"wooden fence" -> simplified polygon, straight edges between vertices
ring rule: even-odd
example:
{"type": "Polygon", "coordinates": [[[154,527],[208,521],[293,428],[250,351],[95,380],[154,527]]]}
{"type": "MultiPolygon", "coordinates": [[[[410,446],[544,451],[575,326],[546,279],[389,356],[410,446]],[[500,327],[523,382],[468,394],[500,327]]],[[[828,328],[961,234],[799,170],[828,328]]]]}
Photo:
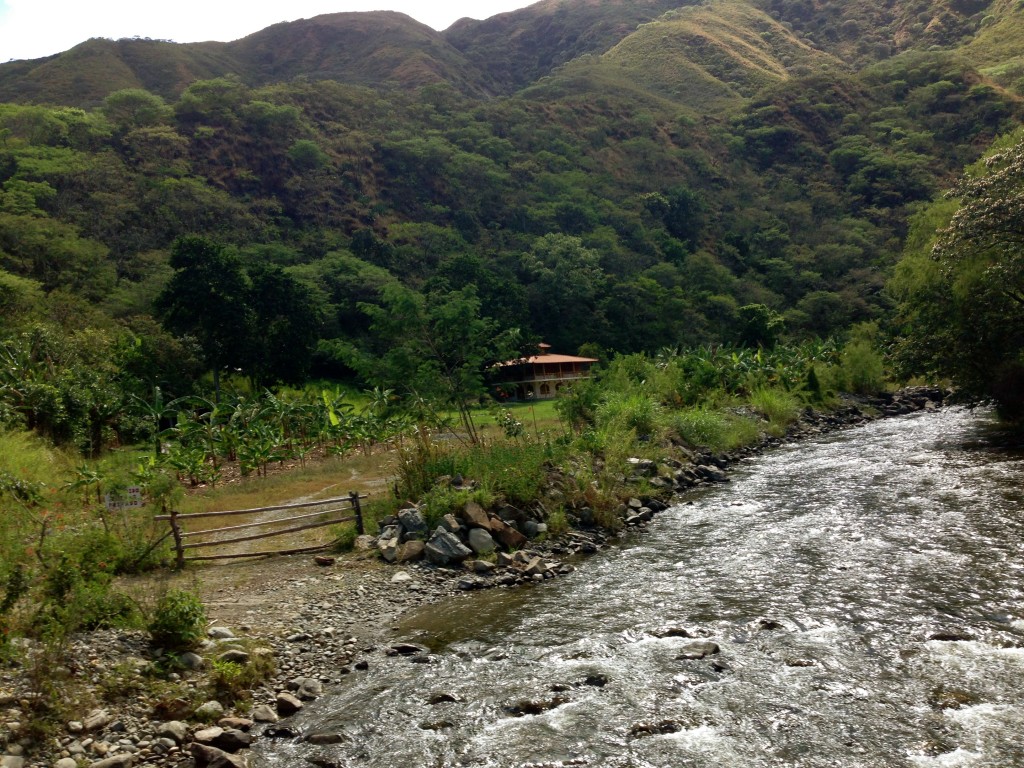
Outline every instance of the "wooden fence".
{"type": "Polygon", "coordinates": [[[225,559],[304,553],[330,548],[333,543],[286,549],[185,556],[186,550],[216,547],[271,538],[348,522],[355,522],[358,533],[362,536],[364,528],[360,499],[367,497],[352,491],[349,496],[294,504],[250,509],[182,514],[174,511],[154,517],[159,521],[168,521],[175,544],[177,567],[181,568],[186,561],[225,559]],[[300,509],[308,509],[314,507],[325,507],[318,511],[282,518],[276,517],[217,528],[187,531],[183,526],[184,522],[204,518],[235,516],[263,516],[300,509]],[[265,532],[220,538],[222,533],[295,523],[299,521],[313,521],[265,532]],[[338,517],[338,513],[348,511],[350,515],[338,517]],[[200,540],[195,537],[214,537],[200,540]]]}

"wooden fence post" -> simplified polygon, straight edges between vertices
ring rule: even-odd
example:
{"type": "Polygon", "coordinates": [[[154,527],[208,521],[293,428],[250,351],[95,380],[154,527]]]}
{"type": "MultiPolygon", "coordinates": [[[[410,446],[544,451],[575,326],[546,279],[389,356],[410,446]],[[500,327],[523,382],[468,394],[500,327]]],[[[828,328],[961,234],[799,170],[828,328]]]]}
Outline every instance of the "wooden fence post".
{"type": "Polygon", "coordinates": [[[174,539],[176,552],[176,568],[179,570],[184,567],[184,552],[182,540],[182,534],[180,526],[177,520],[177,511],[172,508],[169,513],[170,517],[169,521],[174,539]]]}
{"type": "Polygon", "coordinates": [[[350,500],[355,513],[357,529],[359,535],[365,535],[364,524],[360,502],[360,498],[358,492],[352,491],[349,495],[350,500]]]}

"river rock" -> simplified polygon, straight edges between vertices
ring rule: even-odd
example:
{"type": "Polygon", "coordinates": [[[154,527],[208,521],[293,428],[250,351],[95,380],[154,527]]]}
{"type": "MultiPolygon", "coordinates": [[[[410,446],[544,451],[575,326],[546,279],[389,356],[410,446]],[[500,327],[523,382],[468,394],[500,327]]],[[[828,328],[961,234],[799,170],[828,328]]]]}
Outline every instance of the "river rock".
{"type": "Polygon", "coordinates": [[[254,724],[253,720],[247,718],[237,717],[226,717],[218,721],[217,725],[223,728],[227,731],[233,729],[248,732],[254,724]]]}
{"type": "Polygon", "coordinates": [[[89,732],[101,729],[111,723],[115,719],[107,710],[94,710],[82,721],[83,727],[85,731],[89,732]]]}
{"type": "Polygon", "coordinates": [[[428,647],[412,643],[401,642],[393,644],[388,650],[389,655],[394,655],[409,656],[430,653],[428,647]]]}
{"type": "Polygon", "coordinates": [[[205,663],[204,659],[199,655],[193,652],[186,652],[181,654],[177,658],[178,664],[180,664],[185,670],[194,671],[201,669],[205,663]]]}
{"type": "Polygon", "coordinates": [[[537,700],[523,699],[511,704],[506,705],[504,708],[508,713],[515,717],[520,717],[528,715],[536,715],[551,710],[566,703],[570,700],[564,696],[556,696],[552,698],[544,700],[537,700]]]}
{"type": "Polygon", "coordinates": [[[364,534],[356,537],[353,547],[356,552],[367,552],[372,550],[375,546],[376,538],[368,534],[364,534]]]}
{"type": "Polygon", "coordinates": [[[486,512],[477,502],[469,501],[464,507],[462,516],[468,527],[473,528],[480,528],[490,532],[491,526],[490,520],[486,512]]]}
{"type": "Polygon", "coordinates": [[[491,518],[491,533],[493,538],[505,548],[510,550],[519,549],[527,543],[527,537],[511,526],[499,518],[491,518]]]}
{"type": "Polygon", "coordinates": [[[462,543],[454,534],[439,527],[425,546],[425,555],[430,562],[436,565],[448,565],[452,563],[459,563],[467,559],[474,553],[462,543]]]}
{"type": "Polygon", "coordinates": [[[276,698],[276,710],[279,715],[283,717],[291,716],[303,708],[303,703],[298,698],[287,692],[280,692],[276,698]]]}
{"type": "Polygon", "coordinates": [[[301,682],[298,688],[297,693],[298,697],[304,701],[312,700],[320,697],[323,693],[323,686],[321,682],[314,678],[304,678],[301,682]]]}
{"type": "Polygon", "coordinates": [[[196,768],[247,768],[247,763],[241,755],[232,755],[215,747],[197,743],[193,743],[190,748],[190,752],[195,761],[196,768]]]}
{"type": "Polygon", "coordinates": [[[698,476],[706,480],[713,482],[720,482],[724,483],[729,481],[728,475],[721,469],[717,467],[706,465],[700,465],[695,470],[698,476]]]}
{"type": "Polygon", "coordinates": [[[395,562],[402,563],[420,560],[424,556],[425,548],[424,542],[416,539],[413,539],[401,544],[396,551],[395,562]]]}
{"type": "Polygon", "coordinates": [[[325,746],[339,744],[348,741],[348,737],[344,734],[336,732],[327,731],[323,732],[314,732],[303,737],[303,741],[315,745],[320,745],[325,746]]]}
{"type": "Polygon", "coordinates": [[[224,729],[218,726],[213,726],[196,731],[193,735],[193,741],[203,744],[211,744],[224,733],[224,729]]]}
{"type": "Polygon", "coordinates": [[[247,733],[241,730],[235,729],[224,729],[222,733],[212,740],[212,746],[230,753],[235,753],[250,746],[253,738],[247,733]]]}
{"type": "Polygon", "coordinates": [[[458,534],[461,529],[461,525],[455,516],[449,513],[443,516],[440,522],[440,527],[454,534],[458,534]]]}
{"type": "Polygon", "coordinates": [[[157,736],[161,738],[170,738],[178,744],[181,744],[186,738],[188,731],[186,724],[180,721],[169,721],[160,725],[156,731],[157,736]]]}
{"type": "Polygon", "coordinates": [[[78,764],[73,758],[69,757],[65,757],[58,760],[54,763],[54,768],[78,768],[78,764]]]}
{"type": "Polygon", "coordinates": [[[279,719],[277,713],[269,706],[264,703],[253,708],[251,713],[253,721],[260,723],[276,723],[279,719]]]}
{"type": "MultiPolygon", "coordinates": [[[[542,524],[535,520],[530,519],[525,521],[522,526],[522,530],[525,535],[530,538],[536,538],[541,532],[541,526],[542,524]]],[[[546,531],[546,526],[544,526],[544,530],[546,531]]]]}
{"type": "Polygon", "coordinates": [[[0,756],[0,768],[24,768],[26,764],[24,757],[9,754],[0,756]]]}
{"type": "Polygon", "coordinates": [[[650,632],[654,637],[661,638],[668,638],[672,637],[685,638],[692,638],[693,636],[688,630],[682,627],[674,626],[664,626],[650,632]]]}
{"type": "Polygon", "coordinates": [[[710,655],[718,654],[720,650],[719,646],[713,642],[704,640],[688,644],[682,648],[680,653],[677,657],[678,659],[691,660],[702,659],[710,655]]]}
{"type": "Polygon", "coordinates": [[[398,511],[399,520],[404,531],[403,538],[404,541],[416,540],[422,540],[426,539],[429,533],[429,527],[421,512],[417,509],[413,508],[409,508],[398,511]]]}
{"type": "Polygon", "coordinates": [[[236,637],[230,628],[219,626],[214,626],[209,629],[207,633],[210,638],[215,639],[231,639],[236,637]]]}
{"type": "Polygon", "coordinates": [[[218,701],[212,700],[206,702],[196,709],[194,714],[197,719],[205,721],[213,721],[218,719],[224,715],[224,707],[218,701]]]}
{"type": "Polygon", "coordinates": [[[528,576],[542,575],[546,569],[545,565],[540,557],[532,557],[526,564],[523,569],[524,573],[528,576]]]}
{"type": "Polygon", "coordinates": [[[89,768],[130,768],[134,765],[135,757],[133,754],[123,753],[100,760],[96,762],[90,763],[89,768]]]}
{"type": "Polygon", "coordinates": [[[431,705],[436,705],[444,703],[458,703],[462,701],[458,696],[446,692],[432,695],[427,702],[431,705]]]}
{"type": "Polygon", "coordinates": [[[495,543],[490,533],[486,530],[482,528],[474,528],[469,531],[468,541],[469,547],[478,555],[486,555],[495,551],[495,543]]]}
{"type": "Polygon", "coordinates": [[[248,663],[250,657],[248,653],[239,649],[229,649],[218,656],[218,660],[225,662],[229,662],[243,665],[248,663]]]}

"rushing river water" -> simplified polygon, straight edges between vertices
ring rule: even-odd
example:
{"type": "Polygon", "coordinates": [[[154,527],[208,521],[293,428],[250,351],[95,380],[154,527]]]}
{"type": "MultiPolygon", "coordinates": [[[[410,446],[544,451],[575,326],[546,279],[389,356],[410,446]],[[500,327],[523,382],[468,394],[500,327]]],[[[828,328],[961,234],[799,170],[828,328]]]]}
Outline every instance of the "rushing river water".
{"type": "Polygon", "coordinates": [[[305,731],[343,734],[344,742],[330,747],[262,739],[254,753],[257,766],[371,766],[388,768],[590,766],[626,768],[797,766],[886,767],[1024,766],[1024,453],[995,446],[984,415],[951,409],[878,423],[779,449],[736,467],[731,484],[698,493],[616,547],[582,562],[576,574],[530,588],[477,593],[423,610],[405,621],[402,636],[436,650],[434,665],[374,655],[369,672],[354,672],[344,685],[308,708],[295,723],[305,731]],[[717,642],[722,652],[702,659],[678,658],[693,639],[655,636],[668,625],[717,642]],[[525,700],[553,709],[515,717],[509,708],[525,700]],[[459,699],[431,705],[437,693],[459,699]]]}

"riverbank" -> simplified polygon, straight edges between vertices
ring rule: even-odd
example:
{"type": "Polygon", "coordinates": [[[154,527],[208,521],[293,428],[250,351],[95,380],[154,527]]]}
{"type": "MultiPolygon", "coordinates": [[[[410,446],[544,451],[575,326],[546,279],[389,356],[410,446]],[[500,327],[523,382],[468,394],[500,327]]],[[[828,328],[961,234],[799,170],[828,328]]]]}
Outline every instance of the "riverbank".
{"type": "MultiPolygon", "coordinates": [[[[177,577],[201,589],[213,624],[209,641],[198,651],[206,669],[167,671],[170,658],[150,647],[143,633],[107,631],[76,639],[68,650],[66,676],[81,688],[82,714],[44,744],[19,744],[23,715],[29,708],[31,663],[0,680],[0,705],[3,709],[7,744],[4,768],[86,765],[152,767],[190,764],[196,751],[201,764],[238,764],[250,734],[294,736],[286,723],[269,722],[369,666],[382,654],[414,650],[399,644],[391,629],[405,612],[473,589],[500,587],[557,577],[574,557],[596,552],[614,541],[607,532],[591,527],[577,514],[578,529],[525,546],[518,561],[488,563],[490,569],[440,568],[424,563],[392,567],[382,564],[373,550],[321,566],[305,557],[271,559],[244,572],[231,566],[217,566],[177,577]],[[252,700],[218,718],[207,684],[220,659],[265,656],[276,659],[276,671],[244,697],[252,700]]],[[[878,417],[938,407],[943,395],[937,390],[911,390],[883,400],[849,400],[832,412],[805,411],[782,438],[768,438],[747,448],[718,455],[688,452],[681,447],[664,461],[636,460],[632,476],[623,476],[624,489],[634,488],[615,512],[623,527],[640,527],[681,492],[726,480],[730,464],[784,441],[807,438],[858,425],[878,417]]]]}

